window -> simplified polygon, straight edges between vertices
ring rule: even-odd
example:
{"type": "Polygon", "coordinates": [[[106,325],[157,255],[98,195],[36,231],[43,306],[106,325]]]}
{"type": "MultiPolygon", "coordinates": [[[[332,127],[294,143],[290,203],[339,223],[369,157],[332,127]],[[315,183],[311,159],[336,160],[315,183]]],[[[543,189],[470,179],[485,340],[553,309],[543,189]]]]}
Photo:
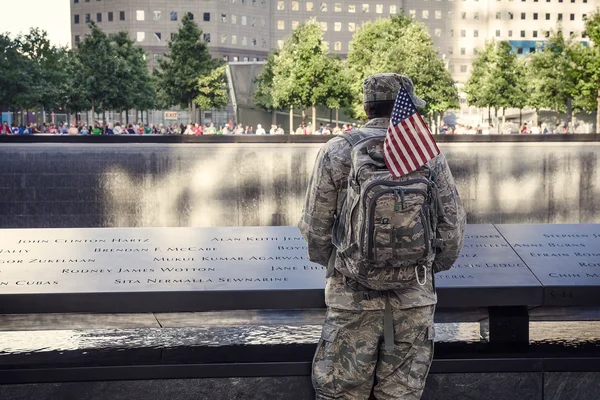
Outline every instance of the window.
{"type": "Polygon", "coordinates": [[[85,14],[85,22],[88,23],[91,21],[91,17],[90,14],[85,14]]]}
{"type": "Polygon", "coordinates": [[[170,20],[172,21],[176,21],[178,20],[177,13],[178,12],[170,12],[170,20]]]}
{"type": "Polygon", "coordinates": [[[203,14],[203,21],[205,22],[209,22],[210,20],[210,13],[206,12],[204,13],[203,14]]]}
{"type": "Polygon", "coordinates": [[[586,14],[582,14],[582,20],[585,21],[587,17],[587,15],[586,14]]]}
{"type": "Polygon", "coordinates": [[[334,51],[341,51],[342,49],[342,45],[340,41],[336,41],[335,43],[334,41],[334,51]]]}
{"type": "Polygon", "coordinates": [[[480,13],[476,12],[474,14],[474,20],[479,20],[479,14],[480,13]]]}
{"type": "Polygon", "coordinates": [[[496,12],[496,20],[500,20],[501,18],[501,12],[496,12]]]}
{"type": "Polygon", "coordinates": [[[292,1],[292,11],[299,11],[299,2],[297,1],[292,1]]]}
{"type": "Polygon", "coordinates": [[[246,62],[249,60],[249,57],[243,57],[243,61],[246,62]]]}
{"type": "Polygon", "coordinates": [[[190,12],[187,12],[186,14],[190,20],[194,20],[194,14],[190,12]]]}
{"type": "Polygon", "coordinates": [[[161,42],[162,40],[162,34],[159,32],[155,32],[154,35],[155,39],[157,42],[161,42]]]}
{"type": "Polygon", "coordinates": [[[422,13],[422,19],[428,19],[429,17],[429,11],[427,10],[423,10],[422,13]]]}
{"type": "Polygon", "coordinates": [[[525,32],[523,29],[520,33],[520,37],[523,38],[525,38],[525,32]]]}
{"type": "Polygon", "coordinates": [[[363,3],[362,6],[362,12],[365,13],[369,13],[369,4],[367,3],[363,3]]]}
{"type": "Polygon", "coordinates": [[[409,10],[409,16],[414,19],[415,17],[416,19],[416,10],[409,10]]]}
{"type": "Polygon", "coordinates": [[[108,20],[109,22],[113,22],[113,12],[108,12],[108,20]]]}
{"type": "Polygon", "coordinates": [[[448,19],[451,20],[452,20],[453,16],[453,12],[452,11],[448,11],[448,19]]]}
{"type": "Polygon", "coordinates": [[[397,6],[395,5],[390,5],[390,9],[389,13],[393,15],[396,14],[397,14],[397,6]]]}
{"type": "Polygon", "coordinates": [[[206,43],[210,43],[211,41],[211,34],[209,33],[204,33],[203,36],[203,38],[206,43]]]}
{"type": "Polygon", "coordinates": [[[137,32],[136,38],[137,42],[143,42],[145,39],[145,32],[137,32]]]}
{"type": "Polygon", "coordinates": [[[144,21],[145,19],[145,15],[144,10],[137,10],[136,13],[136,20],[139,21],[144,21]]]}
{"type": "Polygon", "coordinates": [[[461,19],[464,20],[466,19],[466,12],[461,12],[461,19]]]}
{"type": "Polygon", "coordinates": [[[441,37],[441,29],[436,28],[434,31],[434,36],[437,37],[441,37]]]}
{"type": "Polygon", "coordinates": [[[535,38],[539,37],[538,36],[538,31],[533,31],[532,36],[535,38]]]}
{"type": "Polygon", "coordinates": [[[222,44],[226,44],[227,42],[227,36],[226,34],[222,34],[221,37],[221,42],[222,44]]]}
{"type": "Polygon", "coordinates": [[[285,1],[278,1],[277,4],[277,10],[279,11],[281,11],[285,10],[285,1]]]}
{"type": "Polygon", "coordinates": [[[233,24],[237,24],[237,17],[236,15],[232,15],[231,18],[231,23],[233,24]]]}
{"type": "Polygon", "coordinates": [[[563,15],[564,14],[560,13],[558,15],[558,20],[561,21],[563,20],[563,15]]]}
{"type": "Polygon", "coordinates": [[[161,55],[159,54],[153,54],[153,61],[156,62],[160,61],[161,55]]]}
{"type": "Polygon", "coordinates": [[[79,24],[80,22],[80,16],[78,15],[74,15],[74,24],[79,24]]]}
{"type": "Polygon", "coordinates": [[[283,20],[278,20],[277,23],[277,29],[280,30],[284,30],[285,28],[285,21],[283,20]]]}
{"type": "Polygon", "coordinates": [[[549,20],[550,20],[550,13],[546,13],[545,17],[547,17],[544,19],[549,20]]]}
{"type": "Polygon", "coordinates": [[[243,46],[247,46],[247,37],[245,36],[243,36],[241,42],[241,43],[243,46]]]}
{"type": "Polygon", "coordinates": [[[450,37],[454,37],[454,29],[450,29],[449,31],[450,35],[450,37]]]}
{"type": "Polygon", "coordinates": [[[496,37],[500,37],[500,32],[501,34],[500,30],[496,30],[495,35],[496,37]]]}
{"type": "Polygon", "coordinates": [[[328,7],[326,2],[321,2],[321,4],[320,8],[321,12],[326,12],[328,11],[328,7]]]}
{"type": "Polygon", "coordinates": [[[306,11],[312,12],[314,9],[314,3],[312,2],[307,2],[306,5],[306,11]]]}
{"type": "Polygon", "coordinates": [[[243,26],[247,25],[247,18],[246,16],[242,16],[241,19],[241,23],[243,26]]]}
{"type": "Polygon", "coordinates": [[[570,14],[570,20],[573,21],[575,20],[575,14],[570,14]]]}
{"type": "Polygon", "coordinates": [[[232,35],[231,38],[231,44],[233,45],[237,44],[237,35],[232,35]]]}
{"type": "Polygon", "coordinates": [[[467,71],[467,65],[461,65],[460,68],[460,72],[462,73],[466,73],[467,71]]]}
{"type": "Polygon", "coordinates": [[[342,26],[341,22],[334,22],[334,31],[339,32],[341,31],[341,24],[342,26]]]}
{"type": "Polygon", "coordinates": [[[299,21],[292,21],[292,28],[293,30],[297,29],[299,25],[299,21]]]}
{"type": "Polygon", "coordinates": [[[120,11],[119,17],[120,19],[120,21],[124,21],[125,19],[125,13],[124,11],[120,11]]]}
{"type": "Polygon", "coordinates": [[[228,22],[227,21],[227,14],[225,13],[221,13],[221,21],[224,23],[228,22]]]}
{"type": "Polygon", "coordinates": [[[509,20],[513,20],[514,19],[514,15],[513,12],[508,12],[509,20]]]}
{"type": "Polygon", "coordinates": [[[239,61],[239,57],[237,56],[233,56],[233,62],[238,62],[239,61]]]}
{"type": "Polygon", "coordinates": [[[79,0],[74,0],[74,3],[77,4],[79,3],[79,0]]]}
{"type": "Polygon", "coordinates": [[[353,22],[349,22],[348,25],[348,31],[351,32],[355,32],[356,26],[357,25],[353,22]]]}
{"type": "Polygon", "coordinates": [[[320,26],[322,31],[327,31],[328,29],[328,23],[326,22],[320,22],[320,26]]]}
{"type": "Polygon", "coordinates": [[[533,13],[533,18],[534,20],[538,20],[538,13],[533,13]]]}
{"type": "Polygon", "coordinates": [[[376,13],[378,14],[382,14],[383,12],[383,5],[381,4],[377,4],[376,7],[376,13]]]}
{"type": "Polygon", "coordinates": [[[442,12],[438,10],[436,10],[435,13],[435,19],[441,19],[442,17],[442,12]]]}
{"type": "Polygon", "coordinates": [[[466,48],[461,48],[460,50],[460,54],[463,55],[467,54],[466,53],[466,48]]]}
{"type": "Polygon", "coordinates": [[[176,33],[175,32],[171,32],[170,35],[170,40],[173,41],[175,37],[176,33]]]}
{"type": "Polygon", "coordinates": [[[523,48],[519,47],[517,49],[517,54],[523,54],[523,48]]]}
{"type": "Polygon", "coordinates": [[[160,11],[153,11],[153,20],[155,21],[159,21],[161,20],[162,12],[160,11]]]}
{"type": "Polygon", "coordinates": [[[466,37],[466,30],[461,30],[461,37],[466,37]]]}
{"type": "Polygon", "coordinates": [[[351,13],[355,13],[356,11],[356,6],[354,5],[348,5],[348,12],[351,13]]]}
{"type": "Polygon", "coordinates": [[[508,37],[512,37],[513,32],[514,31],[510,30],[508,32],[508,37]]]}
{"type": "Polygon", "coordinates": [[[474,30],[474,37],[477,38],[478,36],[478,30],[474,30]]]}
{"type": "Polygon", "coordinates": [[[473,55],[477,56],[478,54],[478,52],[476,48],[474,48],[473,51],[473,55]]]}
{"type": "Polygon", "coordinates": [[[549,38],[550,34],[549,30],[548,32],[547,30],[545,33],[545,38],[549,38]]]}
{"type": "Polygon", "coordinates": [[[334,3],[334,12],[341,12],[342,10],[342,4],[340,3],[334,3]]]}
{"type": "Polygon", "coordinates": [[[524,20],[526,19],[526,13],[521,13],[521,19],[524,20]]]}
{"type": "Polygon", "coordinates": [[[453,55],[453,47],[449,47],[448,49],[448,53],[449,55],[453,55]]]}

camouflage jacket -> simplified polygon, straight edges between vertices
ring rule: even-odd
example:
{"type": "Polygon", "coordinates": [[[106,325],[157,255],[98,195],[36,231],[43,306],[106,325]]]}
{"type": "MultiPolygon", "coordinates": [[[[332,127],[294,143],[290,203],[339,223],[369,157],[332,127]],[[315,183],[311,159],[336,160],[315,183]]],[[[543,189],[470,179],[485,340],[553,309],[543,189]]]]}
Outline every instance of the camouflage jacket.
{"type": "MultiPolygon", "coordinates": [[[[350,165],[350,155],[351,147],[345,139],[339,137],[331,140],[324,145],[318,155],[307,192],[305,204],[299,226],[301,232],[308,244],[308,250],[311,261],[327,266],[334,249],[331,239],[335,215],[340,209],[345,196],[350,165]]],[[[450,170],[444,155],[440,154],[428,163],[438,174],[438,192],[444,206],[445,220],[437,225],[445,244],[444,250],[436,255],[433,265],[435,271],[449,268],[456,260],[462,247],[466,220],[466,216],[450,170]]],[[[327,279],[325,294],[326,303],[330,307],[351,310],[379,310],[385,307],[384,298],[356,301],[353,290],[345,284],[344,277],[337,271],[327,279]]],[[[436,304],[437,298],[432,279],[428,279],[425,286],[416,285],[389,294],[391,305],[396,308],[409,308],[436,304]]],[[[381,134],[385,134],[389,123],[388,118],[377,118],[369,121],[364,127],[381,129],[381,134]]],[[[338,257],[335,262],[342,262],[338,257]]]]}

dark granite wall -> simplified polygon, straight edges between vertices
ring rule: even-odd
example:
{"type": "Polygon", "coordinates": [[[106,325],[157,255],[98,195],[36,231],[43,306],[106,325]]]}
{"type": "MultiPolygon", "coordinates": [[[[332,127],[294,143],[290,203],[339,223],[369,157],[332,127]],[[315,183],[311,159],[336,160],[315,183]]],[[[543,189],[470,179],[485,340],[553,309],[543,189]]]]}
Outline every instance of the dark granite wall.
{"type": "MultiPolygon", "coordinates": [[[[73,144],[0,144],[0,228],[93,227],[220,226],[291,225],[297,222],[303,203],[304,194],[320,144],[217,143],[213,144],[73,144]]],[[[471,223],[600,223],[600,142],[583,143],[446,143],[441,145],[451,165],[471,223]]]]}

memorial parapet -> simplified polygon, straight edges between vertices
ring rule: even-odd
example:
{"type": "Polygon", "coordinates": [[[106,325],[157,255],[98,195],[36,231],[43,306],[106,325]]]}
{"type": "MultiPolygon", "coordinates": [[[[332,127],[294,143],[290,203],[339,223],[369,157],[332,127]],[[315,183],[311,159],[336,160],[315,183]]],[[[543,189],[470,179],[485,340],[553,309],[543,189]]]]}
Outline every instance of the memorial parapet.
{"type": "Polygon", "coordinates": [[[463,248],[456,262],[450,270],[437,274],[435,278],[440,303],[447,307],[463,307],[469,303],[474,307],[538,305],[542,303],[542,287],[539,281],[514,251],[494,226],[490,224],[476,224],[467,226],[463,248]]]}
{"type": "MultiPolygon", "coordinates": [[[[296,227],[226,227],[220,228],[133,228],[0,230],[0,313],[79,312],[151,312],[202,311],[226,309],[296,309],[324,307],[325,268],[309,261],[306,244],[296,227]]],[[[542,304],[542,286],[493,225],[469,225],[464,247],[453,269],[435,276],[440,298],[440,307],[465,308],[542,304]]]]}
{"type": "Polygon", "coordinates": [[[537,224],[527,225],[515,224],[513,225],[495,225],[499,231],[540,281],[544,288],[544,304],[551,306],[600,306],[600,225],[586,224],[561,224],[551,225],[537,224]]]}

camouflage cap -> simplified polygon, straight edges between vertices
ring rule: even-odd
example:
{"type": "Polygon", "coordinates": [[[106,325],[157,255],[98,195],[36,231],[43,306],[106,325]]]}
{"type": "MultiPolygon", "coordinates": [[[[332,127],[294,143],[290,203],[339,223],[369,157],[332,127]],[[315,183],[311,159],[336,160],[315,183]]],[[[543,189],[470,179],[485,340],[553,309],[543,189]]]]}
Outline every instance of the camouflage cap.
{"type": "Polygon", "coordinates": [[[417,108],[421,108],[425,106],[426,102],[416,96],[414,92],[414,86],[409,77],[393,73],[382,73],[369,76],[363,81],[363,98],[365,103],[378,101],[395,100],[400,89],[403,86],[410,96],[414,104],[417,108]]]}

